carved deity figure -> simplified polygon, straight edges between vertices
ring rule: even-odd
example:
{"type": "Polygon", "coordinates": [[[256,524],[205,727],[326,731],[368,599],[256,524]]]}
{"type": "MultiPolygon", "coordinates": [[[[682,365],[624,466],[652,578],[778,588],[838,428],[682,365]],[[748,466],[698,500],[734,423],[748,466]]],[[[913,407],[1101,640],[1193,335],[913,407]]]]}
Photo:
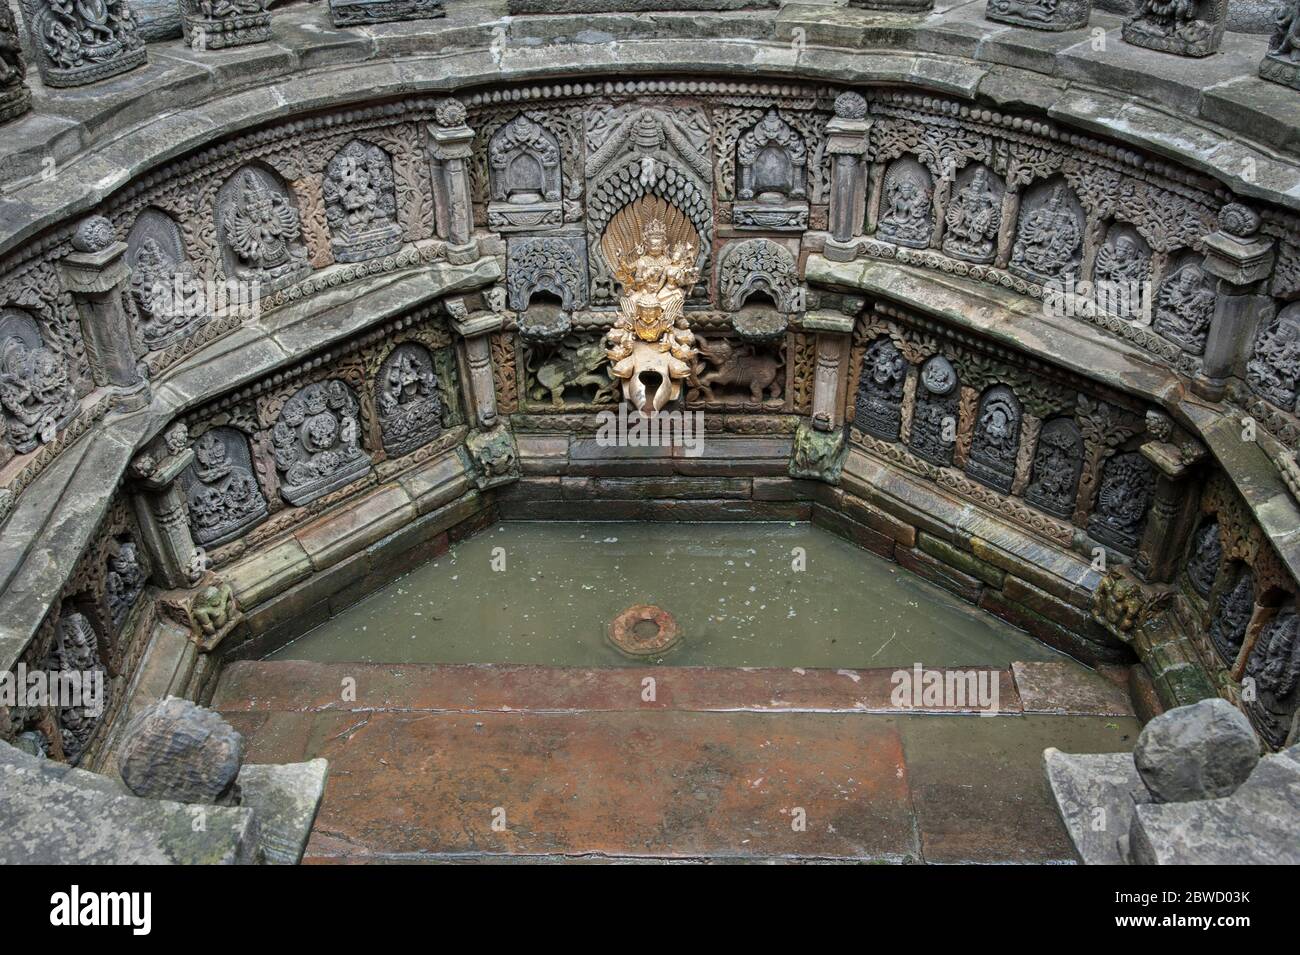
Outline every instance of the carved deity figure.
{"type": "Polygon", "coordinates": [[[307,385],[286,402],[272,431],[273,452],[277,468],[282,475],[281,494],[292,504],[299,505],[307,503],[355,480],[370,471],[371,462],[360,446],[358,401],[344,382],[335,379],[307,385]]]}
{"type": "Polygon", "coordinates": [[[943,246],[945,252],[956,257],[979,262],[992,261],[1001,220],[1001,197],[989,184],[987,170],[982,166],[978,166],[971,180],[956,192],[945,215],[946,230],[943,246]]]}
{"type": "Polygon", "coordinates": [[[1162,283],[1156,299],[1153,329],[1188,353],[1201,354],[1204,349],[1215,305],[1216,297],[1214,291],[1207,286],[1202,268],[1190,262],[1180,267],[1162,283]]]}
{"type": "Polygon", "coordinates": [[[1296,405],[1297,385],[1300,381],[1300,302],[1286,307],[1269,323],[1262,328],[1257,336],[1253,353],[1247,364],[1247,379],[1253,389],[1267,400],[1287,411],[1292,411],[1296,405]]]}
{"type": "Polygon", "coordinates": [[[285,197],[267,186],[253,170],[244,170],[238,193],[224,217],[225,238],[241,262],[255,272],[277,273],[291,266],[293,255],[293,244],[299,236],[299,216],[285,197]]]}
{"type": "Polygon", "coordinates": [[[376,387],[376,401],[385,450],[391,455],[400,456],[426,444],[441,432],[442,401],[439,392],[439,382],[427,350],[413,343],[398,345],[381,366],[376,387]]]}
{"type": "Polygon", "coordinates": [[[1009,388],[999,385],[987,390],[979,405],[971,448],[966,466],[968,472],[979,481],[1004,493],[1009,491],[1013,481],[1019,444],[1022,413],[1019,402],[1009,388]]]}
{"type": "Polygon", "coordinates": [[[613,249],[613,272],[622,287],[619,316],[606,338],[606,354],[612,364],[611,375],[623,381],[624,396],[643,412],[647,410],[646,388],[639,375],[644,371],[652,371],[660,376],[660,386],[649,403],[656,412],[680,393],[680,382],[691,374],[696,352],[694,338],[683,312],[687,292],[699,278],[695,243],[686,241],[670,245],[664,219],[652,217],[641,230],[641,241],[631,249],[613,249]]]}
{"type": "Polygon", "coordinates": [[[1231,588],[1221,595],[1215,614],[1210,622],[1209,635],[1212,643],[1224,662],[1229,665],[1235,663],[1254,610],[1254,577],[1249,569],[1242,567],[1231,588]]]}
{"type": "Polygon", "coordinates": [[[56,86],[71,86],[105,78],[135,67],[145,61],[145,50],[133,15],[126,0],[27,0],[25,8],[40,43],[40,52],[45,58],[41,70],[47,82],[56,86]]]}
{"type": "Polygon", "coordinates": [[[854,425],[864,431],[889,440],[898,440],[901,423],[901,404],[908,364],[892,340],[882,336],[874,341],[865,352],[855,405],[854,425]]]}
{"type": "Polygon", "coordinates": [[[1273,746],[1280,746],[1286,741],[1300,698],[1300,619],[1292,608],[1282,609],[1261,631],[1246,664],[1245,675],[1254,680],[1256,690],[1255,699],[1246,702],[1247,711],[1263,737],[1273,746]]]}
{"type": "Polygon", "coordinates": [[[952,463],[956,437],[956,426],[959,409],[958,375],[951,363],[943,355],[936,355],[927,360],[921,369],[909,439],[909,447],[915,454],[937,465],[948,465],[952,463]]]}
{"type": "Polygon", "coordinates": [[[386,152],[376,145],[354,140],[337,153],[327,166],[322,189],[335,257],[339,261],[360,261],[396,252],[401,246],[401,230],[396,217],[396,200],[391,160],[386,152]]]}
{"type": "Polygon", "coordinates": [[[7,3],[0,4],[0,123],[28,111],[30,104],[30,94],[25,84],[26,70],[22,47],[18,37],[15,21],[7,3]]]}
{"type": "Polygon", "coordinates": [[[213,429],[203,434],[194,444],[195,457],[191,470],[192,479],[187,490],[187,504],[193,534],[197,543],[208,546],[216,546],[236,537],[246,528],[268,514],[268,505],[251,470],[235,460],[229,444],[246,440],[234,432],[223,429],[213,429]]]}
{"type": "Polygon", "coordinates": [[[1096,509],[1089,522],[1089,531],[1093,537],[1126,553],[1132,553],[1136,550],[1144,525],[1155,482],[1152,466],[1139,452],[1115,454],[1106,463],[1097,497],[1096,509]]]}
{"type": "Polygon", "coordinates": [[[0,406],[9,443],[18,454],[28,453],[41,444],[53,441],[57,431],[74,412],[76,404],[75,392],[63,362],[53,351],[35,342],[37,332],[30,332],[25,336],[15,332],[6,336],[4,327],[0,326],[0,406]]]}
{"type": "Polygon", "coordinates": [[[67,612],[60,619],[56,627],[48,668],[53,671],[80,674],[82,693],[77,705],[62,705],[58,712],[64,756],[71,762],[75,762],[83,752],[91,739],[106,701],[94,695],[96,674],[101,681],[106,680],[106,670],[100,659],[98,634],[86,616],[78,612],[67,612]]]}
{"type": "Polygon", "coordinates": [[[883,238],[899,244],[915,247],[925,247],[929,243],[932,231],[931,188],[928,172],[916,161],[904,159],[896,162],[885,176],[877,233],[883,238]]]}
{"type": "Polygon", "coordinates": [[[1209,598],[1218,574],[1223,552],[1218,523],[1212,522],[1201,529],[1195,536],[1191,553],[1186,568],[1189,581],[1196,592],[1203,598],[1209,598]]]}
{"type": "Polygon", "coordinates": [[[208,313],[204,289],[188,260],[173,261],[154,237],[144,237],[132,271],[131,283],[133,295],[141,321],[141,333],[148,348],[157,349],[182,336],[208,313]]]}
{"type": "Polygon", "coordinates": [[[1069,517],[1073,511],[1082,467],[1083,444],[1079,428],[1074,422],[1064,418],[1058,418],[1046,423],[1041,430],[1035,450],[1030,482],[1025,493],[1026,500],[1043,510],[1060,517],[1069,517]]]}
{"type": "Polygon", "coordinates": [[[1226,5],[1218,0],[1143,0],[1138,12],[1124,23],[1122,30],[1123,39],[1130,44],[1187,56],[1206,56],[1218,48],[1224,30],[1226,5]]]}
{"type": "Polygon", "coordinates": [[[1011,259],[1011,264],[1044,279],[1062,276],[1074,263],[1076,253],[1082,243],[1082,226],[1079,216],[1067,201],[1065,187],[1057,184],[1048,201],[1032,209],[1022,217],[1011,259]]]}
{"type": "Polygon", "coordinates": [[[1141,311],[1149,272],[1149,259],[1135,236],[1124,232],[1116,233],[1098,250],[1094,270],[1094,289],[1097,302],[1105,310],[1127,318],[1134,318],[1141,311]]]}
{"type": "Polygon", "coordinates": [[[127,539],[119,545],[117,552],[110,555],[105,580],[105,591],[108,608],[114,627],[119,628],[144,589],[147,579],[147,575],[140,559],[136,544],[127,539]]]}

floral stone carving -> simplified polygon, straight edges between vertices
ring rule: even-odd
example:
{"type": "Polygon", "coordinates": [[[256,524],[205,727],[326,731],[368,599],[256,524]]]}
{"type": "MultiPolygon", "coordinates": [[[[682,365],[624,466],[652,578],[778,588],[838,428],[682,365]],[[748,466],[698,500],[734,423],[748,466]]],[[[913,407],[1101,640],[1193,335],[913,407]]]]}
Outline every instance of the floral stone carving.
{"type": "Polygon", "coordinates": [[[1276,7],[1274,17],[1274,28],[1268,43],[1267,51],[1259,66],[1259,75],[1263,78],[1300,90],[1300,0],[1281,0],[1276,7]]]}
{"type": "Polygon", "coordinates": [[[1255,682],[1254,698],[1245,702],[1247,712],[1263,738],[1271,745],[1277,747],[1285,743],[1292,726],[1300,699],[1300,621],[1293,609],[1285,608],[1262,629],[1246,664],[1245,676],[1255,682]]]}
{"type": "Polygon", "coordinates": [[[1249,569],[1239,565],[1231,587],[1221,595],[1209,628],[1209,635],[1213,645],[1223,661],[1230,666],[1234,663],[1240,650],[1254,610],[1254,575],[1249,569]]]}
{"type": "Polygon", "coordinates": [[[230,427],[218,427],[205,432],[193,445],[195,458],[182,477],[194,542],[204,546],[215,547],[238,537],[247,529],[259,522],[268,514],[268,505],[252,471],[248,442],[242,433],[230,427]]]}
{"type": "Polygon", "coordinates": [[[1028,193],[1022,203],[1016,239],[1012,251],[1009,268],[1014,272],[1039,283],[1062,279],[1077,272],[1082,248],[1084,216],[1079,202],[1065,185],[1059,182],[1042,184],[1028,193]]]}
{"type": "Polygon", "coordinates": [[[534,296],[541,295],[548,303],[555,302],[565,313],[584,307],[588,304],[587,267],[585,242],[581,236],[512,237],[508,242],[506,283],[510,309],[522,312],[529,308],[534,296]]]}
{"type": "Polygon", "coordinates": [[[932,209],[933,183],[929,171],[916,160],[909,157],[903,157],[890,164],[883,181],[880,211],[876,234],[881,238],[900,245],[917,248],[928,248],[933,231],[933,216],[932,209]]]}
{"type": "Polygon", "coordinates": [[[54,439],[58,430],[64,426],[76,411],[77,402],[74,388],[62,359],[44,344],[38,325],[29,314],[15,309],[1,309],[0,314],[0,413],[3,417],[5,436],[16,453],[25,454],[54,439]]]}
{"type": "Polygon", "coordinates": [[[737,198],[732,211],[732,223],[738,228],[802,231],[807,228],[809,211],[807,199],[807,149],[802,137],[772,107],[758,123],[739,138],[736,149],[737,198]]]}
{"type": "Polygon", "coordinates": [[[135,18],[126,0],[22,0],[24,18],[29,28],[40,74],[45,84],[55,87],[70,87],[96,82],[134,69],[146,62],[146,47],[139,34],[135,18]]]}
{"type": "Polygon", "coordinates": [[[1143,0],[1137,14],[1126,21],[1122,29],[1123,40],[1133,45],[1186,56],[1203,57],[1215,52],[1219,47],[1225,27],[1227,0],[1143,0]]]}
{"type": "Polygon", "coordinates": [[[1074,511],[1079,481],[1083,464],[1083,439],[1077,424],[1068,418],[1056,418],[1045,423],[1040,432],[1034,456],[1030,482],[1024,495],[1028,502],[1050,514],[1069,519],[1074,511]]]}
{"type": "Polygon", "coordinates": [[[354,139],[333,157],[326,167],[322,190],[327,220],[331,231],[331,246],[335,259],[340,262],[356,262],[394,254],[402,247],[402,230],[397,220],[395,188],[391,157],[377,145],[354,139]]]}
{"type": "Polygon", "coordinates": [[[216,213],[226,276],[244,281],[269,283],[273,289],[287,285],[308,270],[306,251],[302,243],[300,217],[284,187],[273,173],[261,168],[247,167],[230,178],[218,193],[216,213]]]}
{"type": "Polygon", "coordinates": [[[377,411],[385,450],[393,457],[404,455],[428,443],[442,431],[442,403],[439,391],[439,383],[429,351],[420,344],[408,342],[395,347],[380,365],[375,386],[377,411]]]}
{"type": "Polygon", "coordinates": [[[719,257],[718,286],[721,305],[729,311],[739,311],[755,293],[768,297],[777,311],[789,314],[800,310],[803,298],[793,254],[784,246],[773,240],[756,238],[731,243],[726,246],[719,257]]]}
{"type": "Polygon", "coordinates": [[[1143,530],[1155,482],[1153,467],[1138,451],[1113,455],[1105,464],[1097,497],[1097,506],[1089,522],[1088,531],[1095,539],[1124,553],[1131,554],[1135,552],[1143,530]]]}
{"type": "Polygon", "coordinates": [[[555,136],[527,116],[520,114],[493,134],[488,147],[489,179],[491,198],[488,208],[489,229],[507,232],[562,225],[563,220],[561,152],[555,136]]]}
{"type": "Polygon", "coordinates": [[[916,455],[936,465],[944,466],[952,463],[955,446],[959,408],[959,376],[951,362],[942,355],[934,355],[921,366],[908,446],[916,455]]]}
{"type": "Polygon", "coordinates": [[[966,471],[977,480],[1003,493],[1008,493],[1013,482],[1019,445],[1022,414],[1020,403],[1011,390],[1005,386],[997,385],[985,392],[978,406],[972,443],[966,464],[966,471]]]}
{"type": "Polygon", "coordinates": [[[286,402],[272,431],[273,452],[277,469],[281,476],[281,494],[290,504],[303,505],[364,476],[371,469],[371,461],[360,445],[359,406],[356,398],[346,383],[334,379],[307,385],[286,402]]]}
{"type": "Polygon", "coordinates": [[[988,0],[985,14],[986,18],[993,21],[1040,30],[1061,31],[1083,28],[1087,25],[1091,9],[1091,0],[988,0]]]}
{"type": "Polygon", "coordinates": [[[271,16],[268,8],[269,0],[181,0],[182,25],[185,41],[195,50],[214,50],[263,42],[271,39],[271,16]]]}
{"type": "Polygon", "coordinates": [[[26,67],[14,17],[7,3],[0,4],[0,123],[21,115],[30,108],[31,100],[30,93],[25,82],[26,67]]]}
{"type": "Polygon", "coordinates": [[[956,188],[945,215],[946,228],[942,249],[944,253],[955,258],[978,263],[992,262],[996,253],[996,245],[1002,218],[1001,208],[1004,190],[999,179],[990,173],[984,165],[976,163],[964,170],[958,178],[956,188]]]}
{"type": "Polygon", "coordinates": [[[1200,263],[1188,259],[1162,281],[1155,301],[1153,327],[1155,331],[1187,352],[1196,355],[1203,354],[1215,306],[1216,296],[1200,263]]]}
{"type": "Polygon", "coordinates": [[[362,26],[374,23],[415,20],[445,16],[445,0],[330,0],[329,5],[331,21],[335,27],[350,26],[362,26]]]}
{"type": "Polygon", "coordinates": [[[863,431],[888,440],[898,440],[901,426],[901,406],[908,363],[889,337],[880,337],[869,346],[865,353],[855,402],[854,425],[863,431]]]}
{"type": "Polygon", "coordinates": [[[699,278],[696,262],[698,237],[688,218],[659,199],[641,199],[616,216],[602,239],[602,248],[621,287],[619,316],[606,338],[607,356],[611,363],[611,374],[622,382],[623,397],[644,415],[655,413],[680,395],[681,381],[692,373],[696,355],[695,340],[683,312],[686,294],[699,278]],[[647,396],[647,385],[657,377],[659,385],[647,396]]]}

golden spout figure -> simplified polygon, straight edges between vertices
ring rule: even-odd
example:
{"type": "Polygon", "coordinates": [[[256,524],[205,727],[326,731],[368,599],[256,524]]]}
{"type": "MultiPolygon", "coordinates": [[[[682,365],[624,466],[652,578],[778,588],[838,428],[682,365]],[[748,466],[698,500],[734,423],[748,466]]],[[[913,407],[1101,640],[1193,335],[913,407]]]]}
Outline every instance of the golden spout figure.
{"type": "Polygon", "coordinates": [[[619,317],[605,339],[613,376],[622,380],[624,396],[643,414],[655,413],[680,394],[681,381],[689,376],[695,357],[695,340],[683,313],[687,293],[699,277],[694,229],[681,213],[660,200],[645,198],[616,216],[601,243],[621,288],[619,317]],[[660,381],[648,401],[646,389],[656,376],[660,381]],[[635,230],[645,212],[650,212],[637,237],[635,230]],[[670,242],[670,225],[664,220],[671,219],[675,242],[670,242]]]}

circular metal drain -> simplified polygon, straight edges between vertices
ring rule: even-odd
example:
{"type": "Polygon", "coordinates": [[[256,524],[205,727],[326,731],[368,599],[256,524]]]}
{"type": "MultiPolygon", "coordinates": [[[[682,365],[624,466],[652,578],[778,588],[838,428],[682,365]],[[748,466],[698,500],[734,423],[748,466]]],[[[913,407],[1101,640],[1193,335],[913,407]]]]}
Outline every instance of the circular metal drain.
{"type": "Polygon", "coordinates": [[[680,640],[681,634],[675,619],[665,610],[656,606],[642,604],[630,607],[614,618],[609,627],[609,639],[614,646],[624,653],[638,657],[649,656],[663,653],[670,649],[680,640]]]}

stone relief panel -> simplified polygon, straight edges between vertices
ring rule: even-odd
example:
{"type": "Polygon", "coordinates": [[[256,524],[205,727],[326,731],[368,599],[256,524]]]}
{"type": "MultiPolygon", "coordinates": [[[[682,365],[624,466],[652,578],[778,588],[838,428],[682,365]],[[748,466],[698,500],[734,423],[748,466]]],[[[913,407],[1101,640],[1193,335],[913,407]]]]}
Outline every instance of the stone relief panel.
{"type": "Polygon", "coordinates": [[[1154,468],[1138,451],[1113,454],[1103,465],[1095,510],[1088,524],[1088,531],[1097,540],[1125,554],[1134,554],[1141,537],[1155,484],[1154,468]]]}
{"type": "Polygon", "coordinates": [[[586,245],[583,236],[557,236],[531,237],[511,237],[508,242],[506,280],[509,308],[521,312],[528,308],[536,295],[551,300],[567,313],[588,305],[588,282],[586,245]]]}
{"type": "Polygon", "coordinates": [[[127,0],[101,0],[79,3],[68,0],[22,0],[23,16],[32,37],[37,65],[43,81],[50,87],[73,87],[95,82],[135,69],[146,61],[146,48],[127,0]]]}
{"type": "Polygon", "coordinates": [[[1186,56],[1203,57],[1215,52],[1219,47],[1225,27],[1227,0],[1189,0],[1173,3],[1162,0],[1143,0],[1136,14],[1124,23],[1121,33],[1125,42],[1147,48],[1186,56]]]}
{"type": "Polygon", "coordinates": [[[126,261],[131,270],[131,294],[141,336],[147,349],[158,350],[185,338],[208,319],[209,309],[204,285],[188,257],[181,228],[171,216],[157,208],[147,208],[138,216],[127,237],[126,261]]]}
{"type": "Polygon", "coordinates": [[[775,410],[783,407],[784,353],[782,347],[755,344],[717,336],[707,338],[701,334],[696,336],[698,360],[688,380],[687,402],[732,406],[771,407],[775,410]]]}
{"type": "Polygon", "coordinates": [[[114,541],[106,561],[104,584],[107,609],[114,630],[120,630],[142,593],[148,580],[148,569],[142,550],[128,534],[114,541]]]}
{"type": "Polygon", "coordinates": [[[1270,322],[1263,323],[1257,336],[1252,354],[1247,364],[1247,381],[1253,391],[1270,403],[1289,412],[1294,411],[1297,403],[1297,388],[1300,384],[1300,301],[1282,308],[1270,322]]]}
{"type": "Polygon", "coordinates": [[[1001,180],[982,163],[975,163],[968,166],[957,176],[952,197],[945,215],[945,231],[942,248],[945,254],[958,259],[975,263],[989,263],[994,260],[1002,221],[1002,210],[1005,188],[1001,180]]]}
{"type": "Polygon", "coordinates": [[[65,426],[77,410],[77,399],[74,387],[62,358],[46,345],[34,316],[20,309],[0,308],[0,420],[3,424],[3,436],[16,454],[25,454],[53,441],[58,431],[65,426]]]}
{"type": "Polygon", "coordinates": [[[977,480],[1003,493],[1010,492],[1015,473],[1020,440],[1022,405],[1010,388],[1000,385],[988,389],[981,397],[976,415],[973,437],[966,465],[966,472],[977,480]]]}
{"type": "Polygon", "coordinates": [[[1047,421],[1041,429],[1034,455],[1030,481],[1025,493],[1026,501],[1049,513],[1064,518],[1069,518],[1075,509],[1079,481],[1083,465],[1083,437],[1078,425],[1070,418],[1058,417],[1047,421]]]}
{"type": "Polygon", "coordinates": [[[1216,301],[1212,278],[1203,269],[1201,257],[1191,253],[1186,253],[1175,260],[1175,265],[1159,285],[1154,305],[1153,329],[1188,354],[1198,355],[1203,354],[1216,301]]]}
{"type": "Polygon", "coordinates": [[[794,255],[784,245],[769,239],[749,239],[727,244],[719,256],[718,281],[719,302],[727,311],[738,311],[757,294],[761,298],[767,298],[778,311],[789,314],[802,310],[803,296],[794,255]]]}
{"type": "Polygon", "coordinates": [[[1267,51],[1259,66],[1259,75],[1263,78],[1300,90],[1300,5],[1293,0],[1285,0],[1275,7],[1273,30],[1268,42],[1267,51]]]}
{"type": "Polygon", "coordinates": [[[800,231],[808,228],[809,214],[807,181],[808,151],[802,136],[782,117],[776,108],[770,108],[756,125],[740,136],[736,146],[736,199],[732,212],[732,223],[739,228],[800,231]]]}
{"type": "Polygon", "coordinates": [[[356,262],[395,254],[403,245],[403,233],[398,221],[396,193],[392,159],[383,148],[357,138],[335,154],[326,166],[322,189],[326,218],[331,232],[331,245],[335,261],[356,262]]]}
{"type": "Polygon", "coordinates": [[[959,375],[951,362],[943,355],[934,355],[921,366],[917,387],[908,446],[916,455],[933,464],[943,466],[952,464],[960,409],[959,375]]]}
{"type": "Polygon", "coordinates": [[[1219,596],[1216,608],[1210,622],[1209,637],[1224,664],[1230,666],[1234,664],[1239,653],[1255,608],[1255,579],[1250,569],[1241,563],[1235,563],[1230,569],[1228,575],[1229,584],[1219,596]]]}
{"type": "Polygon", "coordinates": [[[270,508],[253,471],[248,437],[236,428],[221,425],[205,432],[193,442],[194,461],[180,479],[185,490],[189,520],[195,542],[203,547],[214,548],[234,539],[267,517],[270,508]]]}
{"type": "Polygon", "coordinates": [[[929,170],[914,158],[905,156],[891,162],[884,175],[876,234],[881,238],[896,244],[916,248],[928,248],[934,227],[933,205],[934,185],[929,170]]]}
{"type": "Polygon", "coordinates": [[[396,346],[381,363],[375,384],[376,406],[385,452],[394,457],[407,454],[429,443],[443,431],[443,408],[440,385],[433,358],[427,348],[415,341],[396,346]]]}
{"type": "Polygon", "coordinates": [[[1246,711],[1262,737],[1273,747],[1280,747],[1287,740],[1300,702],[1300,620],[1293,607],[1285,607],[1261,630],[1246,663],[1245,677],[1254,681],[1256,698],[1245,702],[1246,711]]]}
{"type": "Polygon", "coordinates": [[[1077,276],[1082,254],[1085,220],[1083,206],[1068,185],[1061,179],[1051,179],[1039,183],[1028,190],[1021,201],[1019,216],[1009,267],[1013,273],[1040,284],[1055,280],[1059,282],[1070,276],[1077,276]]]}
{"type": "Polygon", "coordinates": [[[617,400],[620,385],[611,377],[605,347],[601,339],[574,333],[567,336],[557,344],[538,344],[526,346],[523,367],[526,377],[525,393],[534,402],[545,402],[557,409],[567,405],[610,404],[617,400]]]}
{"type": "Polygon", "coordinates": [[[1099,307],[1106,311],[1129,320],[1137,320],[1142,318],[1149,304],[1149,286],[1151,271],[1151,248],[1134,227],[1125,223],[1112,223],[1106,233],[1105,241],[1098,250],[1094,264],[1093,287],[1094,299],[1099,307]]]}
{"type": "Polygon", "coordinates": [[[504,232],[525,231],[558,226],[563,223],[562,164],[561,148],[556,136],[525,114],[519,114],[491,135],[488,150],[488,165],[490,192],[488,211],[488,228],[504,232]]]}
{"type": "Polygon", "coordinates": [[[899,439],[901,425],[901,408],[908,365],[900,350],[888,336],[879,337],[866,348],[854,406],[853,425],[867,433],[892,441],[899,439]]]}
{"type": "Polygon", "coordinates": [[[303,505],[365,476],[371,469],[371,460],[361,446],[358,402],[353,390],[342,380],[330,379],[305,386],[286,402],[272,431],[273,455],[281,479],[280,494],[292,505],[303,505]]]}
{"type": "Polygon", "coordinates": [[[299,213],[287,188],[275,173],[261,166],[246,166],[230,177],[217,193],[215,215],[224,273],[228,278],[259,283],[272,289],[283,287],[304,275],[309,269],[299,213]]]}
{"type": "Polygon", "coordinates": [[[1191,547],[1185,567],[1188,580],[1193,590],[1201,597],[1205,599],[1209,598],[1216,584],[1224,554],[1219,523],[1211,519],[1199,529],[1193,537],[1191,547]]]}
{"type": "MultiPolygon", "coordinates": [[[[56,625],[53,643],[47,669],[54,672],[78,674],[84,688],[97,677],[107,685],[107,672],[102,661],[99,633],[84,613],[65,611],[56,625]]],[[[60,736],[63,755],[69,763],[76,764],[85,752],[102,716],[95,712],[96,706],[61,706],[57,711],[60,736]]]]}
{"type": "Polygon", "coordinates": [[[31,104],[31,97],[26,82],[26,65],[17,26],[9,5],[0,3],[0,124],[28,112],[31,104]]]}

